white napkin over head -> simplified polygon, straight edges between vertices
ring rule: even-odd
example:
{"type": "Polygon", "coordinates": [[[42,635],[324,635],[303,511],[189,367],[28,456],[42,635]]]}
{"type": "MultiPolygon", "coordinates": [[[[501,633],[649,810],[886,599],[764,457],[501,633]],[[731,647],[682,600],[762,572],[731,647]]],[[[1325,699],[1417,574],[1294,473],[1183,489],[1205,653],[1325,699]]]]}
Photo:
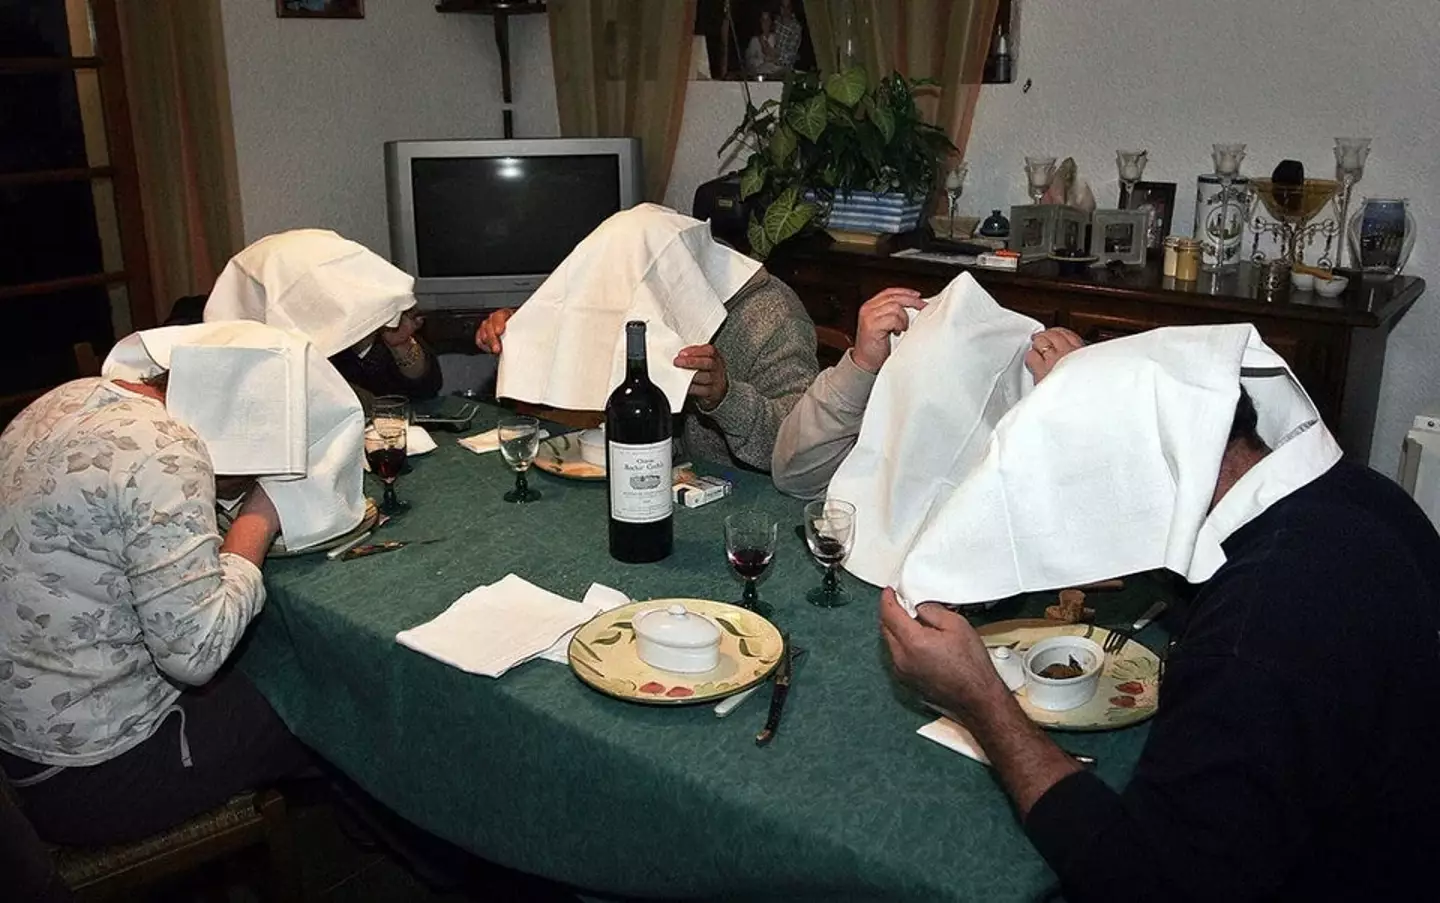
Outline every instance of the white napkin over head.
{"type": "Polygon", "coordinates": [[[368,249],[329,230],[303,229],[273,234],[252,243],[233,257],[217,279],[203,312],[204,322],[252,320],[305,334],[325,358],[356,345],[380,328],[398,325],[402,313],[416,304],[413,278],[368,249]]]}
{"type": "MultiPolygon", "coordinates": [[[[1022,592],[1048,590],[1163,567],[1198,583],[1209,578],[1226,561],[1221,542],[1272,504],[1323,474],[1341,457],[1341,451],[1290,369],[1248,323],[1159,329],[1086,347],[1070,354],[1002,418],[985,444],[983,457],[939,482],[931,509],[904,555],[895,585],[910,606],[929,599],[961,604],[993,601],[1022,592]],[[1272,450],[1210,509],[1242,382],[1252,397],[1260,416],[1258,433],[1272,450]]],[[[960,384],[960,393],[984,397],[989,385],[960,384]]],[[[903,441],[891,451],[902,462],[910,450],[903,441]]]]}
{"type": "Polygon", "coordinates": [[[671,363],[682,347],[709,342],[726,317],[725,304],[760,270],[760,263],[714,241],[708,224],[649,203],[612,215],[584,239],[507,322],[496,387],[499,396],[571,410],[600,410],[626,373],[624,324],[633,319],[647,322],[647,360],[650,379],[663,391],[678,414],[695,372],[678,368],[671,363]]]}
{"type": "Polygon", "coordinates": [[[1000,307],[967,272],[956,278],[918,313],[912,312],[910,328],[894,341],[892,354],[880,370],[870,396],[856,445],[837,471],[829,487],[829,497],[856,505],[855,538],[845,568],[868,582],[881,586],[893,583],[906,554],[937,503],[982,457],[991,433],[1001,418],[1034,384],[1022,361],[1032,335],[1044,328],[1038,322],[1000,307]]]}
{"type": "Polygon", "coordinates": [[[132,334],[115,345],[101,369],[106,378],[138,380],[169,370],[165,407],[176,420],[191,427],[204,442],[217,475],[255,475],[276,507],[288,550],[301,550],[346,533],[362,521],[364,510],[361,463],[363,458],[363,413],[353,390],[304,335],[251,322],[237,321],[161,328],[132,334]]]}
{"type": "Polygon", "coordinates": [[[498,582],[469,591],[433,620],[396,634],[396,643],[470,673],[497,678],[513,667],[543,654],[599,612],[599,603],[580,604],[543,589],[511,573],[498,582]]]}

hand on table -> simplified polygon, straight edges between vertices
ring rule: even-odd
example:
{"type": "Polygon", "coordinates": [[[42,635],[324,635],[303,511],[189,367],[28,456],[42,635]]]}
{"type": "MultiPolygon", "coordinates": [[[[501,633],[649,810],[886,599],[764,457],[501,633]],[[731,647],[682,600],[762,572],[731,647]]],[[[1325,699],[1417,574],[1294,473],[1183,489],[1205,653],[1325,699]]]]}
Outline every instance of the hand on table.
{"type": "Polygon", "coordinates": [[[476,331],[475,342],[477,347],[492,354],[498,355],[502,353],[502,343],[501,339],[509,319],[514,315],[515,308],[494,310],[481,324],[476,331]]]}
{"type": "Polygon", "coordinates": [[[881,631],[889,649],[896,674],[931,702],[941,706],[969,725],[985,720],[989,708],[1009,695],[994,666],[982,639],[966,619],[937,603],[927,602],[918,606],[917,617],[912,619],[900,604],[894,589],[886,588],[882,594],[880,609],[881,631]]]}
{"type": "Polygon", "coordinates": [[[673,362],[676,367],[697,371],[689,387],[688,394],[696,398],[701,409],[707,411],[714,410],[723,400],[729,388],[725,360],[720,351],[711,344],[683,347],[673,362]]]}
{"type": "Polygon", "coordinates": [[[891,352],[891,336],[903,333],[909,327],[909,317],[905,309],[921,310],[926,306],[918,291],[893,286],[882,291],[863,304],[859,311],[855,344],[851,351],[852,361],[862,369],[872,374],[877,373],[891,352]]]}
{"type": "Polygon", "coordinates": [[[1054,327],[1035,334],[1031,339],[1031,349],[1025,353],[1024,363],[1031,372],[1036,385],[1044,378],[1064,356],[1085,345],[1084,341],[1079,335],[1064,327],[1054,327]]]}
{"type": "Polygon", "coordinates": [[[388,327],[380,329],[380,336],[383,342],[390,348],[398,348],[410,342],[423,325],[423,317],[408,311],[401,314],[400,322],[394,327],[388,327]]]}

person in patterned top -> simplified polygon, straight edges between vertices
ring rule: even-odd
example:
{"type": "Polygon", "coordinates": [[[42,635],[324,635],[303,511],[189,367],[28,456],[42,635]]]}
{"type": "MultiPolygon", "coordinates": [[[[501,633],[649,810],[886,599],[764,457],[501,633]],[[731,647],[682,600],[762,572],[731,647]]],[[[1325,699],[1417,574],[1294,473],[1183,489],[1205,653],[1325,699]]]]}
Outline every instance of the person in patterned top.
{"type": "Polygon", "coordinates": [[[803,34],[803,27],[794,10],[792,0],[780,0],[778,16],[774,28],[775,50],[775,67],[780,72],[788,72],[794,69],[799,55],[803,34]]]}
{"type": "Polygon", "coordinates": [[[165,405],[167,373],[145,383],[93,378],[69,382],[35,401],[0,434],[0,767],[18,789],[38,834],[56,844],[100,845],[133,841],[182,822],[243,790],[265,785],[307,766],[309,755],[245,678],[224,666],[266,598],[259,568],[281,524],[275,507],[259,485],[250,490],[227,535],[218,533],[216,477],[206,445],[191,428],[171,417],[165,405]]]}

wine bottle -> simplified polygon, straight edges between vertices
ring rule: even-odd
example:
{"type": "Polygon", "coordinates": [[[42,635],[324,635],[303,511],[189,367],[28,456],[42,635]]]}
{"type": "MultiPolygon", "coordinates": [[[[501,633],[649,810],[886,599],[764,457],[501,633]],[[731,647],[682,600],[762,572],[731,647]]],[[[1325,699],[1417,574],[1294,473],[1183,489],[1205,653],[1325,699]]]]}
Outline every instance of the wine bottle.
{"type": "Polygon", "coordinates": [[[626,563],[643,563],[666,559],[673,551],[672,482],[672,415],[667,397],[648,377],[644,321],[631,321],[626,324],[627,373],[625,379],[610,395],[606,407],[607,474],[609,487],[609,547],[611,556],[626,563]]]}

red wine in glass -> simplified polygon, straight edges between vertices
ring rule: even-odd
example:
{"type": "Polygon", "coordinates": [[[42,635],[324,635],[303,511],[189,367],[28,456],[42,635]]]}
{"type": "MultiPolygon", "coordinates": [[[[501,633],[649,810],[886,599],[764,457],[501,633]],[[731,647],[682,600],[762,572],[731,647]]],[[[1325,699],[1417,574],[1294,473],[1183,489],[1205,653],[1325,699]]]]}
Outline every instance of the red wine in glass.
{"type": "Polygon", "coordinates": [[[367,450],[367,458],[372,471],[381,479],[387,483],[392,482],[397,478],[403,468],[406,461],[406,450],[402,448],[385,447],[367,450]]]}
{"type": "Polygon", "coordinates": [[[833,538],[826,536],[821,536],[812,540],[811,549],[813,556],[823,565],[831,567],[842,562],[846,556],[847,550],[843,543],[833,538]]]}
{"type": "Polygon", "coordinates": [[[727,556],[732,567],[738,575],[747,580],[755,580],[761,577],[770,564],[773,558],[773,550],[745,548],[745,549],[727,550],[727,556]]]}

